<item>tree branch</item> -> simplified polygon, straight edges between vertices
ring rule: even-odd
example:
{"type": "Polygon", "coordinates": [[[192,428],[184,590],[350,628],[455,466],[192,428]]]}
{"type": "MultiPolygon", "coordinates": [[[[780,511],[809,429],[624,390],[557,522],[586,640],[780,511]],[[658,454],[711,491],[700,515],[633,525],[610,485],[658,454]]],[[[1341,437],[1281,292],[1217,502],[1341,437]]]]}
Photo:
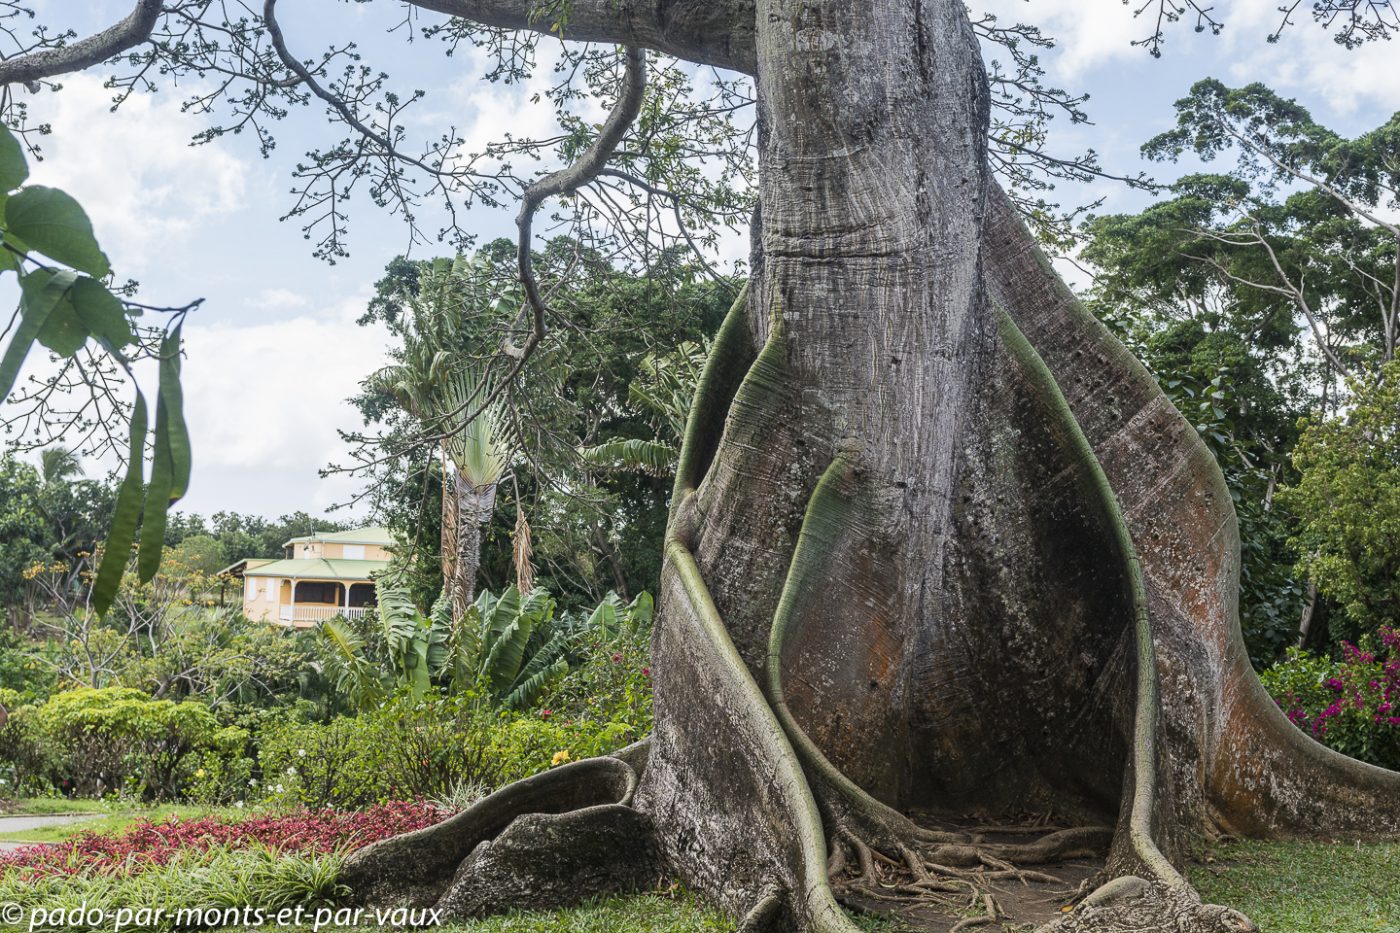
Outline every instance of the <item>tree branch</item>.
{"type": "Polygon", "coordinates": [[[150,36],[163,8],[163,0],[137,0],[136,6],[127,17],[107,29],[66,46],[40,49],[0,62],[0,85],[34,81],[82,70],[107,60],[147,40],[150,36]]]}
{"type": "Polygon", "coordinates": [[[753,0],[571,0],[565,5],[539,0],[408,0],[413,6],[461,18],[488,27],[531,31],[572,41],[604,42],[645,48],[690,61],[751,74],[756,71],[756,8],[753,0]],[[554,28],[562,17],[562,28],[554,28]]]}

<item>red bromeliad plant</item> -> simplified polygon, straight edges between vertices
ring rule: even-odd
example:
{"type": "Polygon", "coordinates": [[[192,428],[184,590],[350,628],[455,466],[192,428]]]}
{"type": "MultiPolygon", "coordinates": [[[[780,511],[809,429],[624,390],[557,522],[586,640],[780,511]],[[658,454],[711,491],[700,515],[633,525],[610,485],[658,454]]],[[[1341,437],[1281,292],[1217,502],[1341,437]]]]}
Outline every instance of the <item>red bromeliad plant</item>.
{"type": "Polygon", "coordinates": [[[214,848],[262,845],[282,851],[309,854],[354,849],[375,841],[435,824],[446,815],[434,805],[420,801],[383,804],[359,812],[302,810],[284,814],[238,818],[214,816],[185,820],[173,815],[161,821],[142,820],[120,834],[108,835],[86,832],[59,844],[31,846],[0,859],[0,873],[18,869],[27,878],[84,872],[134,873],[170,862],[178,853],[214,848]]]}

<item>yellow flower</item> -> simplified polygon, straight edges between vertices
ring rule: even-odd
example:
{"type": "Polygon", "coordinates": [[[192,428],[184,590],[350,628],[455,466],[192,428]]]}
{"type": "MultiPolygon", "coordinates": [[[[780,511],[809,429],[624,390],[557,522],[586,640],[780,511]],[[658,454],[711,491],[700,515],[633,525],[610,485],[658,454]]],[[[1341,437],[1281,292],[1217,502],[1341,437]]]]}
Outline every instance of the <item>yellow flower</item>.
{"type": "Polygon", "coordinates": [[[555,753],[552,759],[552,766],[557,766],[568,762],[572,760],[569,750],[565,749],[555,753]]]}
{"type": "Polygon", "coordinates": [[[207,773],[205,769],[201,768],[195,772],[195,776],[197,779],[201,779],[205,777],[207,773]]]}

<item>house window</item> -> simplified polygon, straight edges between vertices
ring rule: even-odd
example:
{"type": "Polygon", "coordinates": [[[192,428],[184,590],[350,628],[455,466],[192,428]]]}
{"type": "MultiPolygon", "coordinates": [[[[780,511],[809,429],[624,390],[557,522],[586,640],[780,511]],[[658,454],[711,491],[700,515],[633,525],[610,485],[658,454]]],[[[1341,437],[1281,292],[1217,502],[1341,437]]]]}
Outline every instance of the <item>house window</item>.
{"type": "Polygon", "coordinates": [[[307,581],[297,583],[295,596],[298,603],[317,603],[339,605],[340,601],[341,584],[336,583],[307,581]]]}
{"type": "Polygon", "coordinates": [[[350,585],[349,596],[349,606],[354,607],[371,607],[376,605],[375,590],[373,583],[358,583],[350,585]]]}
{"type": "Polygon", "coordinates": [[[246,588],[247,598],[254,601],[257,597],[258,591],[258,581],[254,578],[247,578],[246,583],[246,588]]]}
{"type": "Polygon", "coordinates": [[[361,560],[365,559],[365,549],[363,545],[350,545],[348,544],[343,546],[343,555],[344,559],[361,560]]]}
{"type": "Polygon", "coordinates": [[[267,578],[265,589],[267,600],[274,603],[278,603],[278,589],[280,584],[280,580],[273,578],[267,578]]]}

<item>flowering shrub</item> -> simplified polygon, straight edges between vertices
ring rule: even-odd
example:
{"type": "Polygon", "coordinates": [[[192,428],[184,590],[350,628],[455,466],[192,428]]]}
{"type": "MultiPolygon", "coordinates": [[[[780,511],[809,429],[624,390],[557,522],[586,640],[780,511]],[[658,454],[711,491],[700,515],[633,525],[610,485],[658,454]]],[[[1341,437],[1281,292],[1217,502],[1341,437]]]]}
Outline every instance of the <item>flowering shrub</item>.
{"type": "Polygon", "coordinates": [[[1293,723],[1319,741],[1354,758],[1400,771],[1400,631],[1383,626],[1379,632],[1379,647],[1368,637],[1359,645],[1343,642],[1344,657],[1339,661],[1291,649],[1286,660],[1260,675],[1265,686],[1293,723]]]}
{"type": "Polygon", "coordinates": [[[166,864],[184,853],[220,848],[265,847],[284,853],[314,854],[354,849],[383,838],[433,825],[446,815],[436,807],[422,802],[396,802],[357,812],[299,810],[286,814],[238,819],[214,816],[184,821],[174,816],[162,821],[142,820],[124,832],[108,836],[87,832],[59,844],[31,846],[0,859],[0,875],[15,869],[28,879],[85,872],[129,874],[166,864]]]}

